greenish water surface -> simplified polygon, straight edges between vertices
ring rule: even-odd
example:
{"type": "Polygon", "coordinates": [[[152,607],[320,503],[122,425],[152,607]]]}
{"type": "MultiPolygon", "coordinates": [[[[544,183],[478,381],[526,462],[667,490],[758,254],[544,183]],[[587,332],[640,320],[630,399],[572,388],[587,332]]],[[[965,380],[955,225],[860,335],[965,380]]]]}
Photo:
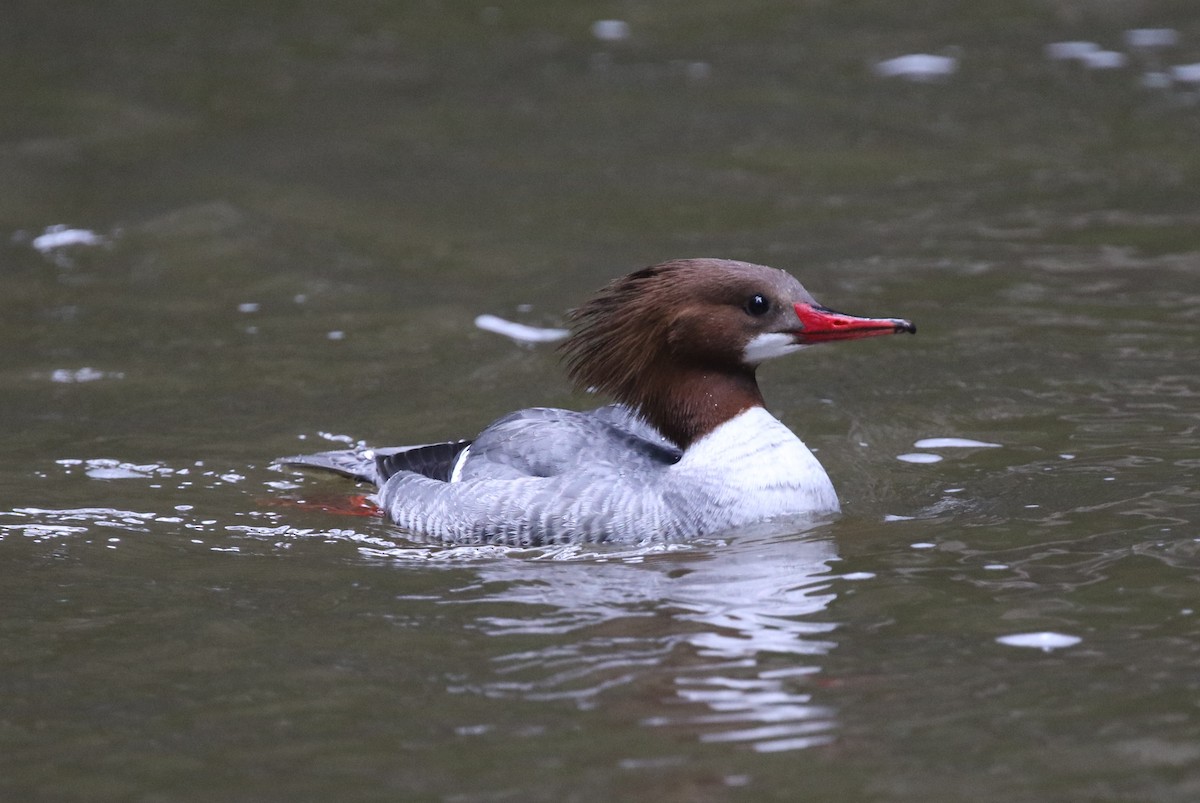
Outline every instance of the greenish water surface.
{"type": "Polygon", "coordinates": [[[798,3],[95,3],[11,2],[0,38],[0,381],[4,447],[0,462],[0,798],[16,800],[565,800],[1194,801],[1200,787],[1200,89],[1145,78],[1200,61],[1200,15],[1186,2],[798,3]],[[690,545],[517,550],[428,547],[375,517],[346,515],[352,484],[273,470],[271,458],[361,440],[383,445],[466,436],[518,406],[593,404],[569,389],[552,346],[522,346],[473,326],[479,313],[550,327],[609,278],[670,257],[723,256],[785,267],[834,309],[914,319],[920,335],[822,347],[763,367],[760,378],[771,409],[817,451],[843,498],[844,514],[794,534],[752,530],[690,545]],[[918,51],[957,58],[957,72],[925,83],[877,76],[872,64],[918,51]],[[1080,39],[1126,54],[1125,66],[1101,71],[1046,58],[1045,44],[1080,39]],[[1125,30],[1170,27],[1172,46],[1131,49],[1125,30]],[[626,21],[628,36],[607,42],[591,29],[602,18],[626,21]],[[38,237],[68,230],[81,242],[54,248],[38,237]],[[929,438],[971,439],[991,446],[918,445],[929,438]]]}

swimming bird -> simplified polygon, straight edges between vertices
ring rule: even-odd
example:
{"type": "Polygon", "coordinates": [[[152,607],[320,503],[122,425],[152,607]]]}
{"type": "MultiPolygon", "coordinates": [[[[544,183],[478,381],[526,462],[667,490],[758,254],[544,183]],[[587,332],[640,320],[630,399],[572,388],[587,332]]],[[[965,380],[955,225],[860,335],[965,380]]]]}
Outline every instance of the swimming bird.
{"type": "Polygon", "coordinates": [[[562,345],[568,373],[578,387],[610,395],[616,402],[587,412],[548,408],[527,408],[499,418],[472,439],[383,449],[342,450],[280,459],[282,465],[330,470],[377,486],[376,501],[390,520],[419,539],[450,544],[542,545],[550,543],[676,541],[703,536],[774,518],[828,514],[839,510],[838,499],[828,475],[805,444],[767,410],[755,376],[760,363],[821,343],[916,331],[912,323],[904,319],[855,317],[821,306],[793,276],[781,270],[744,262],[708,258],[674,260],[639,270],[613,281],[570,315],[574,331],[562,345]]]}

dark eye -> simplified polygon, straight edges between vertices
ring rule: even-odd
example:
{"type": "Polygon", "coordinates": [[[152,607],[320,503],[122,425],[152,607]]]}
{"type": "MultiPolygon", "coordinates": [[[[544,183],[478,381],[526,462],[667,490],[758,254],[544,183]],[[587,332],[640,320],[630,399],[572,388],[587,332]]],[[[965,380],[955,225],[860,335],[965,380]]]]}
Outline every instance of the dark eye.
{"type": "Polygon", "coordinates": [[[769,300],[764,296],[760,294],[755,294],[748,299],[744,307],[748,313],[755,316],[760,316],[765,314],[770,311],[771,305],[769,300]]]}

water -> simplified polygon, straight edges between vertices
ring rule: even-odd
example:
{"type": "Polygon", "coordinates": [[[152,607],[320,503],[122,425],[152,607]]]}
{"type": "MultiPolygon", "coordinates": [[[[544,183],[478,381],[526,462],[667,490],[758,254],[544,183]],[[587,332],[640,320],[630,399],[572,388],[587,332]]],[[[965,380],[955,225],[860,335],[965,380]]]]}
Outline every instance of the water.
{"type": "Polygon", "coordinates": [[[873,800],[1194,800],[1200,793],[1200,457],[1200,333],[1200,119],[1194,87],[1143,87],[1142,74],[1200,60],[1200,20],[1186,3],[980,5],[664,4],[597,11],[566,5],[345,4],[327,11],[275,2],[204,8],[134,2],[106,10],[62,2],[16,5],[1,48],[0,263],[4,453],[1,459],[0,791],[10,799],[873,800]],[[756,530],[672,548],[445,549],[419,545],[354,505],[352,485],[272,470],[271,458],[358,440],[385,444],[464,436],[518,405],[590,403],[569,390],[551,344],[520,345],[472,324],[480,314],[548,328],[609,277],[672,256],[752,259],[792,270],[834,309],[914,319],[919,336],[825,346],[763,368],[761,381],[771,409],[815,447],[843,497],[844,514],[797,531],[756,530]],[[916,51],[957,57],[956,72],[923,84],[875,76],[871,64],[916,51]],[[1128,67],[1100,71],[1045,59],[1045,44],[1076,39],[1128,52],[1128,67]],[[1171,26],[1179,41],[1165,51],[1129,52],[1124,30],[1171,26]],[[594,22],[624,20],[628,36],[595,39],[594,22]]]}

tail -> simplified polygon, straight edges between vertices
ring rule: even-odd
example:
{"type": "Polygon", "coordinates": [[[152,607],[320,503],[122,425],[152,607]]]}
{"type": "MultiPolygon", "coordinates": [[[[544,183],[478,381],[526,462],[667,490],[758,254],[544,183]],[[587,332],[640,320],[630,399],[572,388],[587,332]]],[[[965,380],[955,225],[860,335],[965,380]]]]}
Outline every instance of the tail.
{"type": "Polygon", "coordinates": [[[339,450],[281,458],[275,461],[279,465],[314,469],[332,472],[351,479],[380,486],[392,475],[405,471],[416,473],[435,480],[449,481],[457,463],[472,441],[462,440],[441,443],[379,449],[339,450]]]}

